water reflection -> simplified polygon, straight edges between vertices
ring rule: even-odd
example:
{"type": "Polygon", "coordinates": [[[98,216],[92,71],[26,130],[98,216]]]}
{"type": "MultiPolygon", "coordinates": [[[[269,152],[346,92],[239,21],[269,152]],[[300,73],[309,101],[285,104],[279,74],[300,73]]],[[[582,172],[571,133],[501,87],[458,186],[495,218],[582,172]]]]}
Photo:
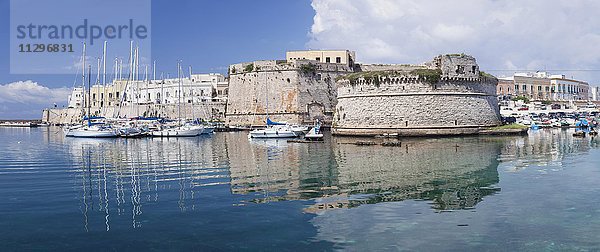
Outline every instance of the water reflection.
{"type": "MultiPolygon", "coordinates": [[[[118,216],[130,216],[131,227],[136,228],[141,227],[143,220],[139,219],[144,213],[144,205],[160,204],[162,194],[167,194],[164,200],[168,204],[175,201],[180,212],[194,211],[198,203],[195,196],[202,186],[228,184],[226,162],[220,154],[213,155],[216,150],[213,142],[203,138],[193,139],[146,139],[124,140],[65,139],[70,147],[70,151],[76,163],[74,172],[80,183],[79,189],[81,194],[81,210],[84,217],[84,229],[89,231],[88,220],[90,211],[104,214],[106,232],[110,230],[110,223],[111,209],[118,216]],[[177,199],[172,199],[175,194],[177,199]]],[[[216,147],[223,149],[222,145],[216,147]]]]}
{"type": "Polygon", "coordinates": [[[243,133],[220,133],[208,138],[174,139],[130,139],[96,140],[64,139],[57,135],[47,134],[48,142],[59,141],[67,145],[75,163],[73,173],[79,182],[75,187],[81,195],[81,209],[85,231],[90,229],[90,215],[103,219],[103,229],[110,231],[112,221],[128,217],[132,228],[140,228],[146,220],[147,208],[159,205],[174,207],[181,213],[196,211],[204,187],[226,186],[235,199],[230,206],[238,206],[296,200],[306,201],[303,211],[307,213],[322,213],[329,210],[355,208],[361,205],[416,200],[428,202],[434,211],[473,209],[486,197],[500,191],[498,167],[501,162],[510,164],[510,171],[520,171],[531,165],[559,165],[567,156],[585,152],[598,147],[597,139],[573,138],[570,131],[553,130],[533,132],[528,137],[480,137],[421,139],[403,139],[401,146],[359,146],[352,143],[362,139],[326,137],[325,143],[288,143],[284,140],[248,140],[243,133]]]}
{"type": "Polygon", "coordinates": [[[263,197],[257,197],[252,201],[260,203],[273,201],[297,199],[317,199],[315,204],[304,210],[308,212],[319,212],[329,209],[354,207],[365,204],[412,199],[432,200],[434,209],[443,210],[472,208],[484,197],[499,189],[490,187],[498,182],[497,159],[503,144],[496,140],[474,138],[429,140],[404,140],[401,147],[367,146],[359,146],[352,144],[357,139],[343,138],[328,138],[325,144],[301,144],[257,141],[251,142],[246,146],[238,146],[235,150],[237,155],[231,155],[231,176],[233,193],[263,192],[263,197]],[[283,151],[286,155],[280,155],[277,151],[283,151]],[[252,160],[241,158],[251,156],[252,160]]]}

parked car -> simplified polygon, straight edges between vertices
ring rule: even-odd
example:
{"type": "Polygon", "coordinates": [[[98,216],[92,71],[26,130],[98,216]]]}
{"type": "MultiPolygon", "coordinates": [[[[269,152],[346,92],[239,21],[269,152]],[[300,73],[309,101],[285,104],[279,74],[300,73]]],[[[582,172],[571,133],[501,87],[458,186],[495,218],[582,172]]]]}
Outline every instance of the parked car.
{"type": "Polygon", "coordinates": [[[561,109],[561,105],[559,104],[554,104],[550,107],[553,109],[561,109]]]}
{"type": "Polygon", "coordinates": [[[527,111],[530,109],[527,107],[522,107],[518,108],[518,111],[527,111]]]}

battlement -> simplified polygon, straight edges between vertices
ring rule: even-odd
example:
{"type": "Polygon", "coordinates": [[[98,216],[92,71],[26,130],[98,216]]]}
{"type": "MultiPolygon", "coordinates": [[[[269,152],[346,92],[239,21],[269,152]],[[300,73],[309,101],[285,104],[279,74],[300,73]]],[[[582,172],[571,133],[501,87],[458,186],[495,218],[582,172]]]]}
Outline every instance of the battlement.
{"type": "Polygon", "coordinates": [[[298,71],[302,73],[308,74],[316,72],[354,72],[353,68],[343,64],[328,63],[324,63],[313,60],[265,60],[261,61],[257,61],[240,63],[230,65],[229,70],[229,75],[236,75],[254,72],[266,72],[289,71],[298,71]]]}

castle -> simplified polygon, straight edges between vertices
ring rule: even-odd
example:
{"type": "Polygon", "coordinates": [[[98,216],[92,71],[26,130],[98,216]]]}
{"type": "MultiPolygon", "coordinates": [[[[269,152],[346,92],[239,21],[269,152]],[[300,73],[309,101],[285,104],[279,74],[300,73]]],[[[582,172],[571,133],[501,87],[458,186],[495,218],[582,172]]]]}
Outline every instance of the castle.
{"type": "Polygon", "coordinates": [[[302,51],[288,52],[285,60],[278,60],[258,61],[236,64],[229,66],[229,94],[225,119],[227,125],[244,127],[265,125],[266,116],[275,121],[283,121],[294,124],[312,124],[317,118],[327,125],[331,125],[337,96],[336,78],[354,72],[354,53],[346,50],[338,51],[302,51]]]}
{"type": "Polygon", "coordinates": [[[430,62],[420,65],[398,65],[364,66],[361,71],[338,78],[337,103],[331,132],[340,135],[351,135],[370,136],[382,134],[397,134],[403,136],[472,134],[478,133],[481,128],[496,126],[500,124],[499,108],[496,93],[497,78],[479,71],[475,58],[462,54],[451,54],[437,56],[430,62]]]}
{"type": "MultiPolygon", "coordinates": [[[[288,123],[309,125],[318,119],[324,126],[331,126],[333,134],[369,136],[382,134],[415,135],[435,135],[474,134],[483,128],[500,125],[500,118],[496,94],[497,78],[479,71],[475,58],[462,54],[437,55],[431,62],[417,65],[369,64],[356,64],[354,52],[347,50],[333,50],[317,51],[288,51],[285,60],[264,60],[229,65],[228,81],[223,77],[203,84],[199,75],[190,76],[184,86],[187,97],[196,97],[198,101],[184,101],[183,115],[187,118],[200,117],[211,120],[222,120],[230,127],[265,126],[267,118],[288,123]],[[203,114],[197,111],[209,111],[203,114]]],[[[120,116],[131,117],[138,115],[173,117],[178,110],[176,105],[169,96],[177,97],[177,91],[171,88],[170,80],[155,83],[151,81],[140,86],[137,92],[128,91],[127,93],[140,93],[139,97],[123,99],[125,103],[117,106],[112,101],[124,96],[126,90],[122,87],[108,90],[108,108],[103,109],[97,102],[102,100],[106,89],[92,88],[91,105],[99,115],[112,115],[118,110],[120,116]]],[[[76,107],[64,109],[49,109],[44,112],[44,120],[50,123],[75,123],[81,116],[81,107],[84,100],[81,93],[76,107]]]]}

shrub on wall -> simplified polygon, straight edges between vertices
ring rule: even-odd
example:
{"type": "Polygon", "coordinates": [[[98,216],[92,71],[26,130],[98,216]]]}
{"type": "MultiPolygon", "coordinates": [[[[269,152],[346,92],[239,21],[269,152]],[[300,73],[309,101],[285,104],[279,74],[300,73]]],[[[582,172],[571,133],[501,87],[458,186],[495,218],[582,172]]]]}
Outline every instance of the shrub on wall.
{"type": "Polygon", "coordinates": [[[249,64],[244,67],[244,72],[252,72],[254,69],[254,64],[252,63],[253,64],[249,64]]]}
{"type": "Polygon", "coordinates": [[[441,78],[442,73],[441,69],[415,69],[410,72],[410,74],[414,75],[418,75],[420,79],[431,84],[435,84],[439,82],[441,78]]]}

